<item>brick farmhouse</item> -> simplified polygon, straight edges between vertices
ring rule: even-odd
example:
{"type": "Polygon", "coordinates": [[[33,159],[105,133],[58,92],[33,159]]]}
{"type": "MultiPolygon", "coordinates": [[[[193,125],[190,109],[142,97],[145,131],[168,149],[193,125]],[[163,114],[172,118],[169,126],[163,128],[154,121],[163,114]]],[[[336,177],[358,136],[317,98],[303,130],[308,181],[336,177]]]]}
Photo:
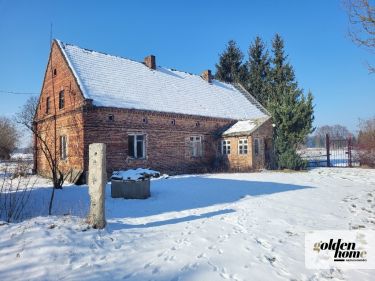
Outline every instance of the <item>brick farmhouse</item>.
{"type": "MultiPolygon", "coordinates": [[[[58,164],[65,173],[84,176],[88,169],[88,144],[99,142],[107,144],[107,168],[109,173],[115,170],[142,167],[150,168],[173,174],[223,170],[244,171],[265,168],[270,157],[272,133],[272,121],[267,111],[247,92],[241,86],[221,82],[214,79],[208,69],[201,76],[157,66],[154,55],[148,56],[141,62],[84,49],[54,39],[51,49],[34,122],[38,134],[46,139],[58,160],[58,164]]],[[[40,174],[49,175],[49,163],[44,155],[40,141],[35,137],[35,169],[40,174]]]]}

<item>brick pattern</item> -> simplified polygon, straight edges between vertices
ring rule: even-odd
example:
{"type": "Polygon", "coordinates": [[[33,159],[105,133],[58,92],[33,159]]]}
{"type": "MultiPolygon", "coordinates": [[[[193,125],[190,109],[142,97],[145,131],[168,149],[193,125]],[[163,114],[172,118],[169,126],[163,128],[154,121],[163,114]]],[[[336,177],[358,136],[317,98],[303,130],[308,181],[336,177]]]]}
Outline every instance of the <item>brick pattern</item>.
{"type": "MultiPolygon", "coordinates": [[[[52,47],[46,71],[39,101],[35,120],[38,131],[44,141],[48,143],[48,147],[53,155],[55,155],[59,165],[63,171],[67,171],[71,169],[80,170],[84,169],[83,154],[84,141],[83,137],[84,133],[83,126],[83,107],[86,103],[75,79],[58,46],[54,43],[52,47]],[[68,158],[65,160],[60,160],[60,146],[59,139],[61,135],[66,135],[68,142],[68,158]],[[64,108],[59,109],[59,95],[60,91],[64,91],[64,108]],[[49,99],[49,109],[48,113],[46,112],[47,104],[47,99],[49,99]],[[55,125],[56,127],[56,150],[55,147],[55,125]]],[[[49,164],[44,154],[41,149],[42,144],[40,140],[34,139],[36,149],[35,150],[36,167],[34,167],[39,174],[49,175],[49,164]]]]}
{"type": "Polygon", "coordinates": [[[223,155],[221,160],[225,162],[225,167],[232,171],[248,171],[262,169],[266,167],[265,154],[266,156],[265,146],[265,142],[271,139],[272,133],[272,121],[268,120],[261,126],[250,135],[231,137],[222,138],[221,140],[229,140],[231,144],[231,153],[228,155],[223,155]],[[248,143],[248,147],[247,154],[239,154],[239,139],[246,139],[248,143]],[[259,142],[259,153],[256,155],[254,151],[254,139],[257,138],[259,142]]]}
{"type": "MultiPolygon", "coordinates": [[[[173,173],[207,171],[207,170],[216,156],[216,146],[211,144],[216,142],[215,136],[222,127],[230,125],[234,121],[230,120],[173,114],[167,114],[156,112],[109,108],[100,108],[94,107],[85,111],[85,142],[86,146],[92,142],[102,142],[107,143],[107,158],[109,171],[120,169],[135,168],[141,166],[160,170],[164,172],[173,173]],[[128,135],[133,133],[146,135],[146,159],[133,159],[128,156],[128,135]],[[200,157],[191,157],[190,140],[190,136],[200,136],[202,140],[203,155],[200,157]],[[110,115],[114,117],[114,121],[109,119],[110,115]]],[[[84,161],[87,162],[87,156],[84,161]]]]}

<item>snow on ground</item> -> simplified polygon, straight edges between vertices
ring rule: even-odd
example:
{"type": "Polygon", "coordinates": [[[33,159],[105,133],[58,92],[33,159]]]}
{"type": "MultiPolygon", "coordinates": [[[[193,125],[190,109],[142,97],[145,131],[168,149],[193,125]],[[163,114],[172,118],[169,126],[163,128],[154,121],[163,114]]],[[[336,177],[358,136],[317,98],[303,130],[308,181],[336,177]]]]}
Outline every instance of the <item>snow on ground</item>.
{"type": "Polygon", "coordinates": [[[31,198],[32,209],[31,218],[22,222],[0,226],[0,280],[201,280],[375,280],[375,270],[306,270],[304,263],[304,233],[311,230],[375,228],[375,170],[339,168],[321,168],[299,173],[265,172],[258,173],[190,175],[151,180],[152,197],[146,200],[110,199],[110,185],[107,186],[106,211],[108,226],[103,230],[88,229],[84,221],[88,208],[88,195],[87,186],[69,186],[57,191],[53,216],[46,216],[48,198],[52,189],[42,186],[33,190],[31,198]]]}
{"type": "Polygon", "coordinates": [[[27,160],[32,161],[33,157],[33,154],[31,153],[12,153],[11,155],[11,159],[14,160],[27,160]]]}

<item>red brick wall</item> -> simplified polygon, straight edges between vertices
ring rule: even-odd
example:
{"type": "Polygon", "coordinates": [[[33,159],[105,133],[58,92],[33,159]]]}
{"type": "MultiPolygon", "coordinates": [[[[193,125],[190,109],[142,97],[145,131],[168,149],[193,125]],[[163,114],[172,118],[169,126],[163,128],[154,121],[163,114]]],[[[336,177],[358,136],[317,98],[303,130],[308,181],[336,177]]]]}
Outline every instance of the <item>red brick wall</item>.
{"type": "Polygon", "coordinates": [[[245,171],[261,169],[266,168],[265,157],[265,139],[272,139],[272,120],[270,119],[263,124],[256,130],[250,135],[246,136],[225,137],[224,140],[229,140],[231,144],[231,153],[228,155],[223,155],[223,160],[227,166],[228,169],[234,171],[245,171]],[[248,139],[248,149],[247,154],[239,154],[238,145],[240,139],[248,139]],[[256,155],[254,151],[254,140],[256,137],[259,141],[259,153],[256,155]]]}
{"type": "MultiPolygon", "coordinates": [[[[85,102],[83,96],[77,83],[57,44],[54,42],[51,51],[46,71],[35,119],[39,134],[42,136],[42,140],[48,143],[48,147],[54,159],[55,152],[60,167],[64,172],[70,169],[83,170],[83,140],[84,131],[82,130],[83,124],[82,106],[85,102]],[[68,142],[68,158],[65,160],[59,160],[60,144],[59,137],[66,134],[68,142]],[[59,109],[59,92],[64,90],[64,108],[59,109]],[[50,100],[49,113],[46,113],[46,106],[47,96],[50,100]],[[55,147],[55,134],[56,136],[56,150],[55,147]],[[56,127],[56,135],[55,132],[55,125],[56,127]]],[[[51,174],[47,159],[41,149],[41,140],[36,137],[36,169],[38,173],[47,175],[51,174]]]]}
{"type": "Polygon", "coordinates": [[[255,131],[251,134],[252,152],[252,157],[253,169],[262,169],[266,168],[265,155],[265,143],[268,139],[271,143],[273,127],[272,126],[272,120],[270,119],[263,124],[255,131]],[[255,155],[254,150],[254,141],[255,137],[259,139],[259,151],[258,155],[255,155]]]}
{"type": "MultiPolygon", "coordinates": [[[[153,112],[110,108],[97,108],[93,107],[86,111],[84,116],[85,124],[85,149],[86,153],[89,144],[93,142],[102,142],[107,144],[107,165],[109,172],[119,169],[124,169],[142,167],[147,167],[170,173],[183,173],[205,171],[209,170],[216,156],[216,150],[217,132],[222,128],[232,123],[232,120],[210,118],[153,112]],[[128,155],[128,135],[133,133],[146,134],[146,159],[132,159],[128,155]],[[202,136],[203,153],[203,157],[192,157],[190,154],[190,136],[202,136]],[[115,120],[109,121],[108,116],[112,114],[115,120]]],[[[85,158],[86,170],[87,168],[87,152],[85,158]]]]}

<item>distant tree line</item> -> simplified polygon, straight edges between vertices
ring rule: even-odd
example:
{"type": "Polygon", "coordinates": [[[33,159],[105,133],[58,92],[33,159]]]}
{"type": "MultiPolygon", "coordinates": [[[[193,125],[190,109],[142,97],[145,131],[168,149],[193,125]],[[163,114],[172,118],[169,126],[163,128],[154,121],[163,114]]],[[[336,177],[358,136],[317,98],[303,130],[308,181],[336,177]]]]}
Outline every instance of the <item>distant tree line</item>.
{"type": "Polygon", "coordinates": [[[11,121],[11,119],[4,117],[0,117],[0,159],[9,159],[16,146],[18,142],[18,138],[19,136],[15,123],[11,121]]]}
{"type": "Polygon", "coordinates": [[[328,134],[331,140],[332,139],[338,139],[342,140],[347,139],[350,137],[352,137],[354,141],[354,136],[346,127],[342,125],[337,124],[335,125],[327,125],[321,126],[316,128],[313,134],[307,137],[306,142],[306,146],[309,147],[316,147],[321,148],[326,146],[326,135],[328,134]]]}
{"type": "Polygon", "coordinates": [[[265,43],[260,37],[256,37],[249,47],[248,52],[248,59],[244,62],[244,55],[234,40],[229,41],[225,49],[219,56],[219,61],[216,65],[216,71],[215,78],[219,80],[231,83],[239,83],[269,111],[273,119],[275,125],[273,137],[275,160],[274,167],[282,169],[300,169],[304,167],[305,163],[297,153],[297,149],[304,141],[307,135],[313,132],[313,128],[312,123],[314,119],[313,111],[313,97],[310,91],[305,95],[296,80],[293,68],[288,61],[288,57],[285,53],[284,46],[284,42],[280,35],[276,34],[272,41],[271,56],[265,43]]]}

